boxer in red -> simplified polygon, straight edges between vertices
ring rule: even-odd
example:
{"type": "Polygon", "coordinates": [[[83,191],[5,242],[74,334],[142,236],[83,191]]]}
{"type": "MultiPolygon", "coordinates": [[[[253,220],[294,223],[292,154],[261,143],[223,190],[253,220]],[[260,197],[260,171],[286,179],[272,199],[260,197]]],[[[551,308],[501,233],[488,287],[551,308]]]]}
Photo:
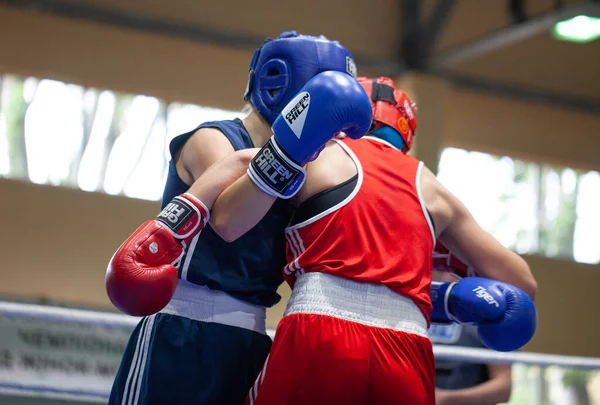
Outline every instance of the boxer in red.
{"type": "MultiPolygon", "coordinates": [[[[526,263],[517,255],[506,249],[479,227],[465,207],[439,183],[423,163],[405,154],[410,148],[417,123],[411,103],[404,93],[394,88],[391,79],[360,79],[361,83],[372,99],[374,125],[370,135],[359,140],[337,139],[330,143],[315,161],[306,165],[307,176],[305,185],[294,198],[296,210],[286,233],[288,262],[283,273],[293,291],[284,316],[278,326],[271,352],[246,401],[250,405],[283,404],[393,404],[434,405],[434,359],[427,331],[432,307],[430,297],[433,249],[437,237],[471,266],[482,269],[479,275],[512,283],[534,297],[536,286],[526,263]]],[[[250,221],[246,212],[244,221],[230,221],[246,226],[250,221]]],[[[227,203],[228,195],[223,193],[221,203],[227,203]]]]}
{"type": "Polygon", "coordinates": [[[431,257],[435,240],[433,225],[425,207],[418,182],[423,170],[423,164],[403,154],[410,148],[416,121],[409,99],[386,82],[386,88],[377,83],[375,91],[366,89],[383,114],[391,114],[395,125],[387,135],[375,127],[370,133],[379,137],[371,137],[363,142],[352,142],[345,138],[336,140],[322,152],[324,159],[319,158],[307,166],[308,179],[296,198],[297,208],[286,232],[288,262],[283,274],[293,290],[285,315],[279,324],[269,357],[247,400],[251,405],[305,403],[318,404],[434,404],[434,357],[427,333],[430,305],[431,257]],[[398,134],[393,144],[388,139],[394,133],[398,134]],[[403,136],[396,129],[399,123],[403,136]]]}

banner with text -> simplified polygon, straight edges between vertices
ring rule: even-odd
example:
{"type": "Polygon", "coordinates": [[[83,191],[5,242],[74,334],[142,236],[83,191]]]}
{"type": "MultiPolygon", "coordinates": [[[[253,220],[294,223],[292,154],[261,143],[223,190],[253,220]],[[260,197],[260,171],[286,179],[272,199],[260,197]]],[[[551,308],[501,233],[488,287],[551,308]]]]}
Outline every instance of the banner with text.
{"type": "Polygon", "coordinates": [[[112,383],[131,332],[131,328],[88,325],[12,317],[0,314],[0,388],[6,392],[21,392],[33,395],[51,394],[104,399],[108,398],[112,383]]]}

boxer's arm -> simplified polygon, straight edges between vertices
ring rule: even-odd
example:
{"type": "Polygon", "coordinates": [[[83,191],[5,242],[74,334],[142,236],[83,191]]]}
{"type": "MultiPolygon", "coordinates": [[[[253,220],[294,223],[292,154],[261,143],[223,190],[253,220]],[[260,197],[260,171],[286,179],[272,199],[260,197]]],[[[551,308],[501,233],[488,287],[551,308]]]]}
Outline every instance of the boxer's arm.
{"type": "Polygon", "coordinates": [[[426,206],[432,215],[440,241],[464,263],[476,269],[479,276],[508,283],[520,288],[524,291],[533,299],[536,297],[537,284],[531,273],[528,265],[520,256],[503,246],[490,234],[480,227],[463,203],[438,182],[436,178],[428,169],[422,171],[421,188],[426,206]]]}
{"type": "Polygon", "coordinates": [[[193,178],[198,176],[190,188],[187,192],[202,200],[207,207],[213,207],[217,198],[237,180],[246,173],[248,165],[258,149],[246,149],[244,150],[236,151],[226,155],[203,171],[198,170],[194,172],[193,178]]]}
{"type": "Polygon", "coordinates": [[[493,405],[508,402],[512,391],[512,378],[511,365],[502,365],[492,364],[488,365],[489,375],[489,380],[473,387],[455,390],[446,390],[436,389],[436,404],[441,405],[493,405]]]}
{"type": "MultiPolygon", "coordinates": [[[[235,240],[256,225],[267,212],[274,202],[275,198],[259,189],[248,175],[244,175],[219,196],[211,212],[211,227],[219,229],[218,233],[224,239],[230,241],[235,240]]],[[[296,207],[311,197],[320,192],[342,183],[349,179],[357,173],[354,163],[339,145],[330,140],[317,159],[305,165],[306,173],[306,180],[303,186],[295,196],[290,199],[291,204],[296,207]]]]}
{"type": "MultiPolygon", "coordinates": [[[[212,209],[210,222],[211,226],[219,235],[224,240],[230,242],[235,240],[254,227],[267,213],[275,201],[275,197],[264,192],[250,179],[248,175],[244,174],[228,188],[219,196],[212,209]]],[[[248,167],[249,161],[244,170],[245,173],[248,167]]],[[[257,150],[253,150],[255,154],[257,150]]]]}
{"type": "MultiPolygon", "coordinates": [[[[257,224],[266,214],[274,202],[276,198],[264,192],[245,174],[219,196],[211,212],[210,226],[218,229],[217,233],[225,240],[232,241],[237,239],[257,224]]],[[[328,188],[343,180],[332,179],[332,175],[323,175],[323,168],[331,168],[327,161],[330,157],[330,148],[335,146],[334,142],[330,142],[318,158],[313,162],[306,164],[306,179],[305,183],[298,193],[290,199],[290,203],[296,207],[306,200],[319,192],[328,188]]],[[[334,176],[340,177],[339,171],[334,176]]]]}
{"type": "Polygon", "coordinates": [[[193,135],[183,147],[180,158],[177,164],[178,173],[183,180],[193,184],[190,192],[198,197],[211,209],[210,222],[211,228],[223,239],[227,241],[235,240],[246,232],[262,219],[277,198],[264,193],[251,181],[246,173],[250,161],[259,149],[249,149],[235,152],[231,144],[221,132],[212,128],[202,128],[193,135]],[[221,162],[228,162],[228,158],[233,166],[225,166],[221,162]],[[207,181],[195,181],[201,177],[207,181]],[[226,183],[226,187],[214,187],[226,183]],[[228,156],[237,155],[234,159],[228,156]],[[210,175],[202,176],[205,172],[210,175]]]}
{"type": "Polygon", "coordinates": [[[296,107],[299,99],[292,99],[276,119],[271,127],[273,135],[249,165],[247,175],[240,179],[218,199],[211,213],[211,225],[223,239],[230,241],[235,240],[256,225],[264,216],[277,198],[290,199],[297,195],[306,179],[306,165],[317,157],[332,138],[342,130],[351,138],[360,138],[370,127],[372,118],[371,103],[363,88],[353,79],[347,75],[337,72],[324,72],[317,75],[307,82],[297,97],[304,97],[310,95],[313,107],[305,115],[299,134],[285,118],[286,111],[296,107]]]}
{"type": "Polygon", "coordinates": [[[490,234],[481,228],[467,209],[456,197],[450,194],[447,198],[452,208],[452,217],[447,227],[441,234],[439,238],[450,251],[467,264],[475,268],[481,276],[511,284],[520,288],[524,291],[534,300],[536,292],[537,285],[531,273],[528,265],[520,256],[503,246],[490,234]]]}
{"type": "Polygon", "coordinates": [[[174,156],[178,175],[186,184],[190,186],[210,167],[217,162],[234,153],[234,148],[225,136],[220,130],[213,128],[201,128],[194,133],[187,141],[180,150],[179,154],[174,156]]]}

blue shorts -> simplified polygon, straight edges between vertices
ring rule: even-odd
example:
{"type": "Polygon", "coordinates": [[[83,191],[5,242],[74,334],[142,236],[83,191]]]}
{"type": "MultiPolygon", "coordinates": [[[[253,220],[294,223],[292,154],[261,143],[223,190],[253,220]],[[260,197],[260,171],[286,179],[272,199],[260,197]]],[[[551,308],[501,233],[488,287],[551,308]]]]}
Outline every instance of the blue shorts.
{"type": "Polygon", "coordinates": [[[243,404],[247,394],[259,373],[270,350],[271,340],[269,336],[245,329],[216,323],[202,322],[174,315],[160,313],[143,319],[136,327],[129,341],[111,391],[109,404],[120,405],[191,405],[243,404]]]}

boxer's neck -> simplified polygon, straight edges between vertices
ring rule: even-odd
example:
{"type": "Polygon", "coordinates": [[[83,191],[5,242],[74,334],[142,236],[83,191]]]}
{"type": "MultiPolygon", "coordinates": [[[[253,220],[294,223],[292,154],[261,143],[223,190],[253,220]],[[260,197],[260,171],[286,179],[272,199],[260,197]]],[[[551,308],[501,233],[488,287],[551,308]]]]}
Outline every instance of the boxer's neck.
{"type": "Polygon", "coordinates": [[[265,145],[272,135],[271,127],[262,117],[256,110],[252,110],[249,115],[242,120],[243,123],[250,136],[255,147],[259,148],[265,145]]]}

